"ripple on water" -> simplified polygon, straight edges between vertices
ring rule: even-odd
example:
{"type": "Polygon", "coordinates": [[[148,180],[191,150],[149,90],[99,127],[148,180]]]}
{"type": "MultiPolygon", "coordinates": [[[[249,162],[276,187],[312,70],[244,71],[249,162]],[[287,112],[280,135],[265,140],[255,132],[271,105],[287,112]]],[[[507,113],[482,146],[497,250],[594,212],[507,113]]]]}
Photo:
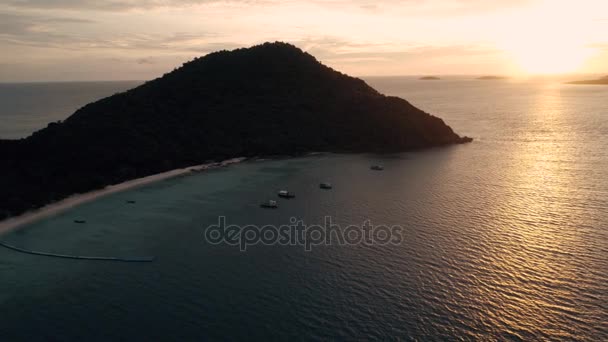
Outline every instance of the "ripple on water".
{"type": "Polygon", "coordinates": [[[605,93],[596,91],[582,96],[578,87],[546,87],[540,84],[504,82],[490,86],[449,80],[428,90],[418,82],[393,80],[378,86],[390,94],[402,95],[424,109],[440,115],[458,131],[479,139],[468,145],[389,156],[363,155],[322,155],[306,158],[254,162],[172,180],[104,198],[6,236],[12,244],[62,252],[87,252],[89,248],[104,256],[116,251],[139,255],[157,255],[157,262],[143,266],[74,263],[23,256],[0,250],[0,312],[11,312],[0,319],[0,331],[7,340],[23,340],[34,329],[59,339],[182,339],[261,339],[282,338],[350,340],[358,339],[455,340],[608,340],[608,182],[608,127],[605,123],[605,93]],[[233,224],[287,224],[292,216],[317,224],[330,214],[337,225],[361,224],[368,219],[373,223],[403,226],[403,243],[395,246],[320,246],[307,253],[299,246],[251,246],[244,254],[232,246],[207,244],[202,241],[203,227],[216,222],[220,214],[233,224]],[[263,211],[256,206],[262,198],[273,197],[280,187],[298,192],[297,200],[282,201],[279,211],[263,211]],[[74,216],[87,217],[87,227],[69,224],[74,216]],[[319,181],[331,180],[335,189],[319,192],[319,181]],[[386,167],[383,173],[369,172],[369,165],[381,162],[386,167]],[[137,198],[137,204],[125,211],[122,205],[127,198],[137,198]]]}

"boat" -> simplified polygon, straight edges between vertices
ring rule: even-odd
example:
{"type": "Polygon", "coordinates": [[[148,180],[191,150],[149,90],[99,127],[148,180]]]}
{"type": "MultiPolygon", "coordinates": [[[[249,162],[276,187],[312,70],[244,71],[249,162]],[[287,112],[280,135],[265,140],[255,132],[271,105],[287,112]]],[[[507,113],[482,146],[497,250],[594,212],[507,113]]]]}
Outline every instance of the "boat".
{"type": "Polygon", "coordinates": [[[83,224],[87,222],[84,220],[74,220],[74,223],[83,224]]]}
{"type": "Polygon", "coordinates": [[[371,168],[371,170],[379,171],[384,170],[384,167],[381,165],[372,165],[371,168]]]}
{"type": "Polygon", "coordinates": [[[275,209],[273,208],[278,208],[278,205],[276,201],[272,200],[268,200],[266,201],[261,203],[260,206],[263,208],[270,208],[275,209]]]}
{"type": "Polygon", "coordinates": [[[126,203],[133,204],[137,202],[133,200],[129,200],[125,202],[128,202],[126,203]]]}
{"type": "Polygon", "coordinates": [[[295,194],[290,192],[286,190],[281,190],[279,191],[278,192],[278,196],[284,198],[294,198],[295,196],[295,194]]]}
{"type": "Polygon", "coordinates": [[[319,187],[322,189],[332,189],[333,187],[331,183],[327,182],[322,182],[324,183],[320,183],[319,187]]]}

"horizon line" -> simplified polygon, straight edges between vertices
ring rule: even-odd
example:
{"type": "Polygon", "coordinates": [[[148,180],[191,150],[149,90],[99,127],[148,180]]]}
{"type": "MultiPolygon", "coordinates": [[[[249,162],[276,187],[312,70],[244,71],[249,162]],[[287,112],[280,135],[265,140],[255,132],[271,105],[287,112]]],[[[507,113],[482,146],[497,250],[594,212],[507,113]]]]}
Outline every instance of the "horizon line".
{"type": "MultiPolygon", "coordinates": [[[[574,76],[585,76],[608,75],[608,72],[602,73],[596,72],[598,73],[575,73],[553,74],[543,74],[523,75],[503,74],[499,73],[495,74],[450,74],[430,73],[410,74],[388,75],[348,75],[348,76],[362,79],[371,78],[390,78],[413,77],[423,77],[427,76],[444,77],[470,77],[497,76],[515,79],[530,78],[565,77],[574,76]]],[[[0,80],[0,84],[23,84],[46,83],[97,83],[128,82],[145,82],[164,77],[159,75],[159,77],[147,79],[115,79],[83,80],[8,80],[6,81],[0,80]]]]}

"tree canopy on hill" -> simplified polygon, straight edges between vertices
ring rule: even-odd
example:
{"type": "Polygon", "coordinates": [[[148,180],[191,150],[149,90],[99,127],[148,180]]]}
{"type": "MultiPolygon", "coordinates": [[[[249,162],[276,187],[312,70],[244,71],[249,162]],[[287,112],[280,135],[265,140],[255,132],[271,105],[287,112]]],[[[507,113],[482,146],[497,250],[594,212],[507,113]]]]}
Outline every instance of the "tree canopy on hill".
{"type": "Polygon", "coordinates": [[[347,76],[320,63],[312,56],[291,45],[276,42],[230,51],[219,51],[191,61],[159,78],[122,93],[85,105],[64,121],[51,124],[27,138],[17,141],[0,141],[2,164],[0,168],[0,185],[4,192],[0,199],[0,217],[15,215],[77,193],[81,193],[131,179],[204,162],[240,156],[273,155],[291,155],[314,151],[399,151],[471,141],[457,135],[443,121],[416,108],[401,98],[384,96],[359,79],[347,76]]]}

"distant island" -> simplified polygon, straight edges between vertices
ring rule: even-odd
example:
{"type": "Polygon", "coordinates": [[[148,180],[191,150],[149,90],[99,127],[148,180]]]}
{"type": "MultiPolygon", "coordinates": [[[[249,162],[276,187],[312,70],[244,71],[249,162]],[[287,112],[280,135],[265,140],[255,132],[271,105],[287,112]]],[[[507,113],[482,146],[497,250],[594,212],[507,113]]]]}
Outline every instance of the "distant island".
{"type": "Polygon", "coordinates": [[[1,163],[0,168],[0,219],[17,215],[78,193],[83,193],[142,177],[212,161],[267,155],[297,155],[313,151],[354,152],[393,152],[471,142],[471,138],[459,136],[439,118],[424,112],[403,99],[381,94],[361,80],[338,72],[318,62],[313,56],[289,44],[277,42],[229,51],[219,51],[191,61],[161,77],[130,90],[85,105],[64,121],[52,123],[27,138],[18,140],[0,140],[1,163]]]}
{"type": "Polygon", "coordinates": [[[419,80],[441,80],[441,78],[433,76],[423,76],[425,77],[420,77],[419,80]]]}
{"type": "Polygon", "coordinates": [[[475,79],[480,80],[501,80],[506,79],[506,77],[500,76],[482,76],[475,79]]]}
{"type": "Polygon", "coordinates": [[[593,80],[586,80],[578,81],[566,82],[569,84],[590,85],[608,85],[608,76],[606,76],[601,78],[593,80]]]}

